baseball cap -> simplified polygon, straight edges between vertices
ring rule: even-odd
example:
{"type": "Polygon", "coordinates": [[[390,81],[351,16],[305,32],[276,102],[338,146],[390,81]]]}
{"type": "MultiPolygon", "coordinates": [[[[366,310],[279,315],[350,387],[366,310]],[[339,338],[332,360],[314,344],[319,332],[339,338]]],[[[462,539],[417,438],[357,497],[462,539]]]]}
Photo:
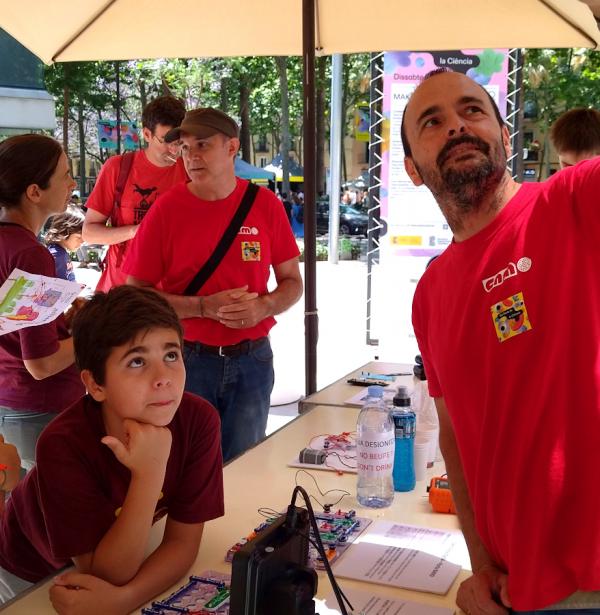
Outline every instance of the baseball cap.
{"type": "Polygon", "coordinates": [[[182,133],[186,133],[201,138],[206,138],[218,133],[221,133],[231,138],[237,138],[239,135],[239,129],[237,123],[225,113],[217,109],[209,108],[199,108],[187,111],[180,126],[172,129],[164,137],[166,142],[172,142],[179,139],[182,133]]]}

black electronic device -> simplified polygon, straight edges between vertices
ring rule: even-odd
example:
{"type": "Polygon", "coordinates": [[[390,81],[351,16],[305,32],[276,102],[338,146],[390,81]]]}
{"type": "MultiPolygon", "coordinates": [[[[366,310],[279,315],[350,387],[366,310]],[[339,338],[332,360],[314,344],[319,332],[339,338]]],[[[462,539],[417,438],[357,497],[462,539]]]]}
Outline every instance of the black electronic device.
{"type": "Polygon", "coordinates": [[[283,515],[234,554],[232,564],[230,605],[230,615],[279,615],[283,613],[291,615],[314,615],[314,597],[317,587],[317,575],[313,569],[307,568],[308,556],[309,518],[308,511],[290,504],[287,515],[283,515]]]}
{"type": "Polygon", "coordinates": [[[389,381],[385,380],[379,380],[372,378],[359,377],[357,378],[351,378],[347,380],[347,383],[354,385],[367,387],[370,386],[380,386],[385,387],[389,385],[389,381]]]}

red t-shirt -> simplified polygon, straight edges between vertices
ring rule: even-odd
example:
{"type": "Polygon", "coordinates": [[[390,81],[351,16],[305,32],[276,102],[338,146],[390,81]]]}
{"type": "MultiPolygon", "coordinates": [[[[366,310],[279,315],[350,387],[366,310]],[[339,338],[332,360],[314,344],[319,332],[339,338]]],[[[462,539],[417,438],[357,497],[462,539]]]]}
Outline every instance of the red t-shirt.
{"type": "MultiPolygon", "coordinates": [[[[35,582],[69,563],[72,557],[93,551],[111,526],[124,501],[130,483],[130,472],[100,440],[106,435],[100,406],[86,395],[51,422],[41,435],[37,447],[37,464],[13,490],[0,525],[0,565],[21,578],[35,582]]],[[[216,410],[206,401],[190,393],[184,393],[182,401],[169,427],[172,433],[172,443],[161,498],[156,504],[155,521],[166,515],[180,523],[199,523],[222,516],[224,512],[220,423],[216,410]]]]}
{"type": "MultiPolygon", "coordinates": [[[[238,178],[236,188],[226,199],[212,201],[201,200],[189,191],[186,184],[180,184],[158,199],[133,241],[123,270],[135,277],[150,283],[169,293],[181,294],[215,249],[238,206],[249,182],[238,178]]],[[[199,291],[199,295],[210,295],[220,291],[241,287],[248,284],[250,292],[266,293],[271,265],[278,265],[298,256],[299,251],[281,201],[269,190],[260,187],[252,208],[232,245],[213,274],[199,291]]],[[[186,340],[213,345],[226,345],[235,344],[245,339],[255,339],[267,335],[276,320],[269,316],[253,328],[237,329],[228,328],[214,320],[206,318],[182,319],[186,340]]]]}
{"type": "Polygon", "coordinates": [[[427,269],[416,290],[413,307],[413,324],[424,359],[431,396],[445,399],[455,432],[479,534],[494,560],[508,571],[510,597],[516,610],[532,610],[547,606],[577,591],[600,590],[600,492],[596,487],[600,455],[600,157],[555,174],[548,182],[524,184],[491,224],[466,241],[454,243],[427,269]]]}
{"type": "MultiPolygon", "coordinates": [[[[62,315],[53,322],[45,325],[29,327],[0,336],[0,405],[19,410],[58,412],[70,405],[86,392],[78,372],[74,365],[50,377],[40,380],[34,379],[25,367],[23,360],[36,359],[52,355],[59,350],[59,340],[67,339],[69,335],[62,315]]],[[[20,225],[0,222],[0,286],[15,268],[34,274],[56,277],[54,259],[47,249],[39,243],[33,233],[20,225]]]]}
{"type": "MultiPolygon", "coordinates": [[[[166,167],[159,167],[151,163],[143,151],[137,151],[123,192],[119,211],[113,211],[114,193],[119,173],[122,156],[114,156],[108,159],[103,166],[94,188],[85,206],[110,218],[113,226],[140,224],[146,213],[158,197],[177,183],[187,179],[182,160],[178,159],[176,164],[166,167]]],[[[115,286],[125,284],[126,277],[121,270],[122,263],[125,257],[130,241],[111,245],[107,254],[106,267],[97,285],[96,290],[106,291],[115,286]]]]}

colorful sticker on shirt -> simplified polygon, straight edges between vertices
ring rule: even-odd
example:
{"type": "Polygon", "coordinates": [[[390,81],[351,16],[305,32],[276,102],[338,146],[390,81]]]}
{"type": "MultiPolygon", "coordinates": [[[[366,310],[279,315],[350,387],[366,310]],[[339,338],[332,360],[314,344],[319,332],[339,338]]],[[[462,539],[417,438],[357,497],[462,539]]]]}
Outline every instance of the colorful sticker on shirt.
{"type": "Polygon", "coordinates": [[[523,297],[523,293],[520,292],[511,296],[506,299],[491,306],[491,311],[494,325],[498,339],[501,343],[520,334],[532,329],[523,297]]]}
{"type": "Polygon", "coordinates": [[[246,242],[241,242],[242,250],[242,261],[261,261],[261,251],[260,242],[246,242]]]}

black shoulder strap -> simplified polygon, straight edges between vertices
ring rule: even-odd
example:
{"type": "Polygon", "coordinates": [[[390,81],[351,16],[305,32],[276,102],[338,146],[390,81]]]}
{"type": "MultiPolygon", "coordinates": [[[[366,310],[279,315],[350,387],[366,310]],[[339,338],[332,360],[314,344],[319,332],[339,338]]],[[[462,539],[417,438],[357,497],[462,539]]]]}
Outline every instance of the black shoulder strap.
{"type": "Polygon", "coordinates": [[[229,249],[233,242],[248,214],[254,202],[259,189],[255,184],[249,182],[240,204],[216,248],[209,258],[187,286],[183,293],[185,295],[196,295],[201,288],[214,272],[229,249]]]}

